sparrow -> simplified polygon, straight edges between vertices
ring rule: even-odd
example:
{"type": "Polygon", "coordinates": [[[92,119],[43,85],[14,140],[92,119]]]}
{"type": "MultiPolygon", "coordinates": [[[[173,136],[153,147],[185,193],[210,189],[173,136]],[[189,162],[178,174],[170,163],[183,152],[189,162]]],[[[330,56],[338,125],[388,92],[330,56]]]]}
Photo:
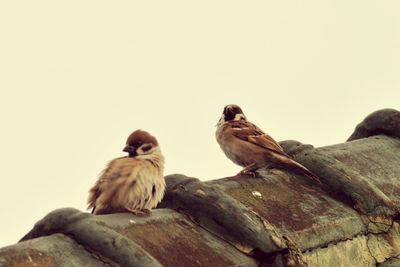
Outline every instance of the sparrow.
{"type": "Polygon", "coordinates": [[[226,105],[221,117],[217,124],[216,139],[226,156],[236,164],[244,167],[241,173],[255,176],[255,171],[260,168],[269,168],[284,169],[299,174],[304,175],[320,183],[319,178],[304,166],[292,159],[272,137],[265,133],[258,127],[254,124],[248,121],[241,108],[237,105],[226,105]]]}
{"type": "Polygon", "coordinates": [[[164,158],[162,154],[157,139],[144,130],[136,130],[128,137],[123,151],[129,154],[126,156],[117,158],[110,161],[100,175],[96,183],[89,191],[88,205],[88,209],[92,208],[92,214],[103,214],[119,212],[131,212],[137,215],[149,214],[151,209],[155,207],[163,198],[166,186],[163,174],[164,168],[164,158]]]}

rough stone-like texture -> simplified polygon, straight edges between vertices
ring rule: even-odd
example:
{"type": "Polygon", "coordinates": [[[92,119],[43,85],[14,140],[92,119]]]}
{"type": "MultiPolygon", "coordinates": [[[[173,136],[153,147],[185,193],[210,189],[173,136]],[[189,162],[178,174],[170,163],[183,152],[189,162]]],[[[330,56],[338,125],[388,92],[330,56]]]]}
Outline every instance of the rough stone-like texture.
{"type": "Polygon", "coordinates": [[[123,266],[151,266],[157,267],[162,265],[154,259],[154,258],[133,241],[122,235],[112,229],[98,223],[95,216],[91,214],[81,212],[75,209],[70,208],[54,210],[35,225],[35,226],[21,241],[31,240],[30,239],[55,233],[62,233],[73,237],[78,243],[83,245],[86,249],[103,256],[123,266]]]}
{"type": "Polygon", "coordinates": [[[304,257],[307,262],[309,267],[319,267],[323,266],[325,267],[329,266],[336,267],[342,266],[345,267],[349,266],[356,267],[364,267],[375,266],[376,262],[369,252],[367,244],[367,238],[364,236],[360,236],[351,240],[338,243],[339,244],[332,244],[325,248],[317,249],[307,253],[305,253],[304,257]]]}
{"type": "Polygon", "coordinates": [[[295,155],[295,159],[302,163],[319,176],[325,185],[328,185],[328,190],[330,194],[335,196],[355,208],[361,213],[373,217],[380,217],[385,218],[392,217],[398,214],[398,206],[396,192],[399,192],[399,179],[400,169],[398,168],[400,160],[400,140],[384,136],[376,136],[368,138],[327,147],[323,147],[305,151],[295,155]]]}
{"type": "Polygon", "coordinates": [[[240,264],[244,266],[257,266],[257,262],[253,259],[242,253],[232,246],[195,224],[184,215],[169,209],[155,209],[150,216],[139,217],[128,213],[123,213],[108,215],[93,215],[80,212],[74,209],[60,209],[51,213],[36,224],[34,228],[22,239],[25,241],[16,245],[0,250],[0,267],[2,262],[10,262],[10,258],[19,261],[31,262],[29,257],[34,257],[34,262],[39,262],[45,266],[100,266],[104,264],[115,266],[229,266],[240,264]],[[76,258],[76,262],[65,262],[63,257],[55,258],[56,253],[65,253],[65,260],[69,254],[76,258]],[[39,250],[35,242],[39,242],[52,251],[39,250]],[[67,240],[55,242],[50,239],[57,236],[67,240]],[[24,253],[20,253],[28,245],[35,249],[24,253]],[[75,247],[63,245],[67,241],[76,243],[75,247]],[[20,257],[16,258],[14,251],[19,251],[20,257]]]}
{"type": "Polygon", "coordinates": [[[357,126],[353,134],[349,137],[348,141],[359,139],[376,135],[385,135],[400,138],[400,112],[394,109],[383,109],[375,112],[369,115],[359,124],[357,126]]]}
{"type": "Polygon", "coordinates": [[[166,177],[167,188],[164,200],[147,218],[125,213],[96,216],[70,208],[53,211],[46,216],[17,244],[0,249],[0,266],[189,266],[322,266],[326,267],[349,266],[400,266],[400,116],[398,111],[386,109],[373,113],[358,125],[348,142],[330,146],[316,148],[293,140],[280,142],[286,152],[319,176],[323,184],[317,184],[308,178],[281,170],[258,170],[258,177],[240,175],[204,182],[198,179],[177,174],[166,177]]]}
{"type": "Polygon", "coordinates": [[[81,245],[69,237],[62,234],[54,234],[50,236],[37,238],[17,244],[17,245],[5,247],[0,250],[0,266],[44,266],[42,267],[53,266],[77,267],[84,266],[118,266],[110,260],[103,257],[102,259],[98,256],[88,251],[81,245]]]}
{"type": "Polygon", "coordinates": [[[153,211],[152,216],[146,217],[136,217],[130,214],[101,215],[97,217],[98,222],[107,226],[122,234],[141,246],[164,266],[230,266],[240,264],[244,266],[257,266],[256,262],[233,247],[227,244],[207,231],[195,224],[185,216],[181,214],[168,209],[159,209],[153,211]],[[178,250],[183,253],[177,253],[178,250]]]}
{"type": "Polygon", "coordinates": [[[387,233],[379,234],[368,234],[368,246],[370,250],[371,254],[376,260],[378,263],[382,263],[389,259],[400,255],[400,240],[399,225],[396,221],[387,233]]]}
{"type": "MultiPolygon", "coordinates": [[[[164,200],[164,205],[177,209],[191,216],[198,224],[226,240],[239,249],[246,253],[250,253],[254,250],[259,250],[265,253],[270,253],[284,248],[285,247],[276,235],[264,226],[263,222],[250,210],[240,202],[226,194],[218,188],[199,181],[193,181],[183,184],[178,184],[166,193],[164,200]]],[[[176,178],[173,176],[169,176],[166,181],[176,178]]]]}
{"type": "Polygon", "coordinates": [[[262,179],[239,176],[209,182],[211,185],[223,188],[226,193],[242,203],[260,216],[263,220],[268,222],[279,235],[289,236],[300,250],[304,251],[356,236],[365,230],[365,226],[361,218],[357,212],[340,202],[333,199],[312,183],[305,179],[300,179],[293,175],[281,172],[273,174],[265,172],[262,179]]]}
{"type": "Polygon", "coordinates": [[[382,267],[396,267],[400,266],[400,258],[391,258],[393,259],[389,259],[383,263],[377,265],[377,266],[382,267]]]}

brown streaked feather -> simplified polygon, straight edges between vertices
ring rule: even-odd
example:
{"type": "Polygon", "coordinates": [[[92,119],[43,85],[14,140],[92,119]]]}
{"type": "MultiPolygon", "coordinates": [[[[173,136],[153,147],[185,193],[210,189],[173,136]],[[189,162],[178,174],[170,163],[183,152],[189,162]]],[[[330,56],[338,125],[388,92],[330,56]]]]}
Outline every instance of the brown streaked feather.
{"type": "Polygon", "coordinates": [[[121,157],[110,161],[104,170],[100,175],[96,183],[93,187],[89,192],[88,209],[93,208],[92,214],[96,209],[96,201],[101,197],[103,204],[111,202],[111,199],[119,188],[129,177],[134,180],[136,176],[132,176],[132,161],[135,161],[135,159],[127,157],[121,157]]]}
{"type": "Polygon", "coordinates": [[[89,194],[88,205],[87,209],[93,208],[92,209],[91,213],[93,214],[96,208],[95,204],[96,200],[99,196],[101,194],[100,185],[100,180],[98,180],[94,186],[90,189],[89,194]]]}
{"type": "Polygon", "coordinates": [[[99,196],[101,195],[102,191],[101,187],[104,182],[104,179],[102,179],[103,175],[110,169],[111,162],[110,161],[106,168],[102,171],[94,186],[89,190],[88,205],[87,209],[93,208],[92,209],[91,213],[93,214],[95,211],[96,207],[95,203],[99,196]]]}
{"type": "Polygon", "coordinates": [[[282,155],[288,156],[283,150],[283,149],[272,137],[265,133],[255,125],[247,121],[231,121],[232,129],[234,129],[233,135],[238,138],[242,140],[262,147],[282,155]]]}
{"type": "Polygon", "coordinates": [[[265,133],[259,128],[251,122],[244,120],[238,121],[231,121],[229,122],[233,131],[233,136],[242,140],[253,144],[266,149],[279,155],[283,156],[283,160],[281,160],[282,165],[295,172],[305,175],[321,184],[320,179],[313,173],[301,164],[292,159],[289,155],[285,153],[282,147],[272,137],[265,133]]]}

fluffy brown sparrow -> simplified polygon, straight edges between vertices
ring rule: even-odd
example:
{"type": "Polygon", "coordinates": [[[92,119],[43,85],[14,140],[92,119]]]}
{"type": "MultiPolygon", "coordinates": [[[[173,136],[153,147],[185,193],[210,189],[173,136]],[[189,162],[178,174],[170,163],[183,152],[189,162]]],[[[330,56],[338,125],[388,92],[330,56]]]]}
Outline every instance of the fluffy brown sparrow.
{"type": "Polygon", "coordinates": [[[265,133],[255,125],[247,120],[241,108],[236,105],[227,105],[224,109],[221,117],[217,125],[216,138],[225,155],[235,163],[243,167],[242,173],[254,175],[256,170],[263,167],[268,168],[273,168],[289,170],[295,173],[305,175],[319,182],[319,178],[305,167],[292,159],[285,153],[280,145],[272,137],[265,133]]]}
{"type": "Polygon", "coordinates": [[[100,175],[96,183],[89,191],[88,205],[88,209],[93,208],[91,213],[98,214],[103,214],[128,211],[137,214],[147,214],[163,199],[165,188],[165,182],[163,174],[164,164],[164,158],[162,154],[157,139],[145,131],[140,130],[136,130],[128,137],[124,151],[129,153],[128,156],[117,158],[109,162],[109,163],[100,175]]]}

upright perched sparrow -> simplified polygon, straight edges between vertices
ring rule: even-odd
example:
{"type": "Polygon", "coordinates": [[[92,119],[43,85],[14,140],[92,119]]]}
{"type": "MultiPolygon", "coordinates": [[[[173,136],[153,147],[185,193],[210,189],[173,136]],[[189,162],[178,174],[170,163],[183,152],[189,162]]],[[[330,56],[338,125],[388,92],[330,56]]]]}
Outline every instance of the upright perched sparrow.
{"type": "Polygon", "coordinates": [[[255,125],[247,120],[240,107],[236,105],[227,105],[224,109],[223,113],[217,125],[216,138],[225,155],[235,163],[243,167],[242,173],[247,174],[254,174],[254,171],[262,167],[271,168],[286,169],[295,173],[305,175],[319,182],[318,177],[301,164],[292,159],[285,153],[280,145],[270,136],[265,133],[255,125]]]}
{"type": "Polygon", "coordinates": [[[128,137],[124,151],[129,153],[128,156],[117,158],[109,162],[109,163],[101,174],[96,183],[89,191],[88,208],[93,208],[92,213],[97,214],[103,214],[128,211],[137,214],[147,214],[162,200],[165,189],[165,182],[163,174],[164,164],[164,159],[157,141],[155,137],[151,136],[148,132],[140,130],[136,130],[128,137]]]}

